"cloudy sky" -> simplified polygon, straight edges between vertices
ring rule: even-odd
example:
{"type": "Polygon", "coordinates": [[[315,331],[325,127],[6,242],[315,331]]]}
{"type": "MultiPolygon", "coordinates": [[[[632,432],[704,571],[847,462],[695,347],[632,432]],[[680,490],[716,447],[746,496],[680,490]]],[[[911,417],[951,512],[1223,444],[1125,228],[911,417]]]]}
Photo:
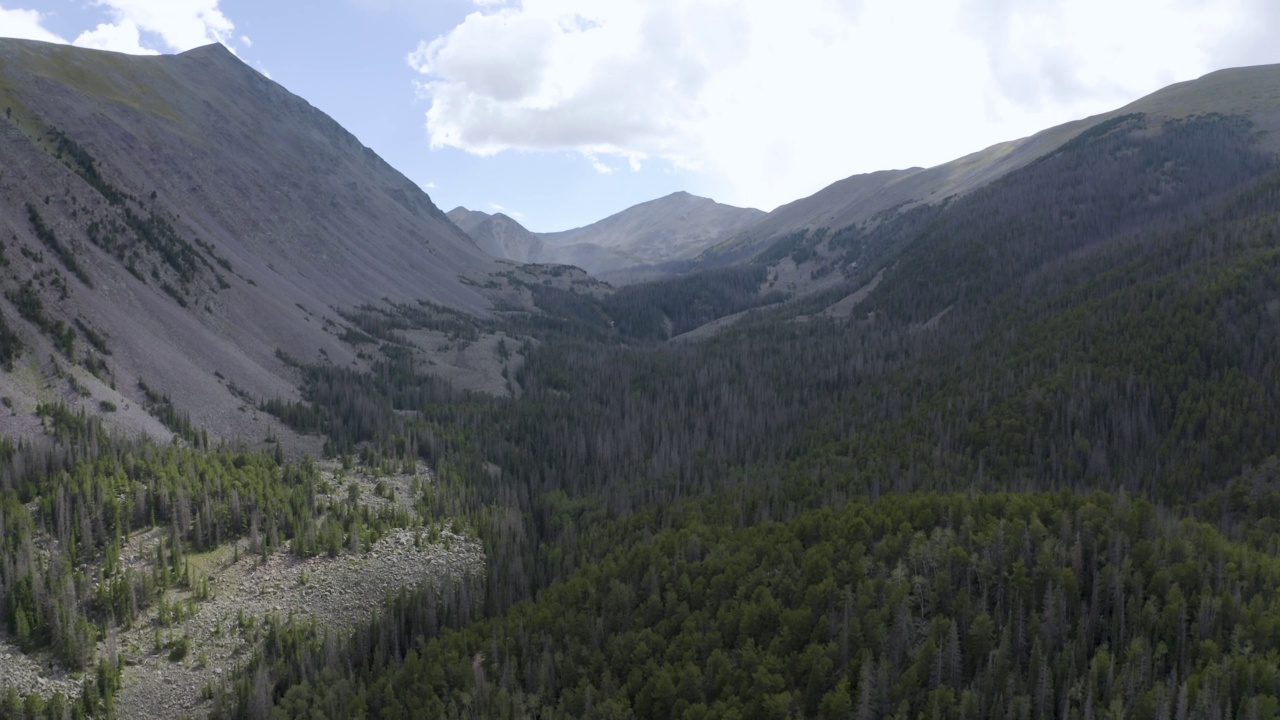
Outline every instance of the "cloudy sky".
{"type": "Polygon", "coordinates": [[[245,61],[328,113],[427,191],[440,206],[507,212],[534,230],[551,231],[585,224],[632,205],[679,189],[766,211],[849,175],[881,169],[933,165],[1064,121],[1111,109],[1166,85],[1224,67],[1280,62],[1280,4],[1272,0],[636,0],[316,0],[304,4],[257,0],[0,0],[0,34],[134,53],[175,53],[211,42],[223,42],[245,61]]]}

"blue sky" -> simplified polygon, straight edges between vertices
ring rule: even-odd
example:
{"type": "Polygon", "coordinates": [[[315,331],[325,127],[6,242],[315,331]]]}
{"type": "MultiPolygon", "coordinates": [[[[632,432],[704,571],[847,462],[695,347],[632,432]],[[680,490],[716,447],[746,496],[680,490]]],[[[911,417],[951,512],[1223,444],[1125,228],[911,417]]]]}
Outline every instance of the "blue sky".
{"type": "Polygon", "coordinates": [[[128,52],[176,52],[220,40],[243,60],[332,116],[431,195],[439,206],[507,212],[535,231],[554,231],[585,224],[677,189],[767,211],[857,172],[935,164],[1066,121],[1107,110],[1174,82],[1230,66],[1280,62],[1280,10],[1272,0],[838,0],[323,0],[303,4],[255,0],[0,0],[0,36],[28,37],[128,52]]]}

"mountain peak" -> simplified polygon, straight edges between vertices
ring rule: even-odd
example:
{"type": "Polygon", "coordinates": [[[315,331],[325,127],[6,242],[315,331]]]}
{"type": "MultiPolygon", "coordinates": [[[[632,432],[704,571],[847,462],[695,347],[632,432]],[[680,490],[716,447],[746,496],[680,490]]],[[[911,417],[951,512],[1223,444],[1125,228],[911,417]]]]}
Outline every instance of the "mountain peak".
{"type": "Polygon", "coordinates": [[[482,249],[497,257],[516,261],[575,265],[595,274],[663,263],[691,257],[763,216],[763,211],[728,206],[682,190],[640,203],[587,226],[555,233],[532,233],[506,214],[475,211],[460,206],[449,211],[448,217],[482,249]]]}
{"type": "Polygon", "coordinates": [[[215,57],[227,57],[239,60],[238,56],[223,44],[219,42],[216,42],[201,46],[179,53],[178,56],[189,57],[200,57],[204,56],[215,57]]]}

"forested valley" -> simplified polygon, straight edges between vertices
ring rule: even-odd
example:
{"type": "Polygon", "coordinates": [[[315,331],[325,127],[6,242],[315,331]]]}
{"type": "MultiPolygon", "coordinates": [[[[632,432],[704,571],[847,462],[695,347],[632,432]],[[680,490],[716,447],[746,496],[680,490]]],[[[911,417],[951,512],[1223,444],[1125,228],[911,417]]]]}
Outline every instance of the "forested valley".
{"type": "Polygon", "coordinates": [[[8,633],[85,673],[81,698],[3,699],[3,717],[110,716],[120,661],[92,648],[176,584],[201,585],[185,571],[184,556],[244,536],[256,551],[286,545],[300,555],[354,551],[389,528],[457,524],[483,541],[485,574],[392,594],[351,631],[280,617],[261,627],[262,646],[206,695],[211,717],[792,718],[1280,718],[1280,168],[1243,119],[1208,115],[1156,126],[1135,114],[1101,124],[1037,162],[967,195],[895,210],[859,226],[791,238],[755,263],[620,289],[605,298],[535,286],[538,310],[479,319],[426,304],[351,308],[349,341],[378,358],[368,373],[294,360],[303,399],[259,398],[259,408],[299,431],[324,436],[326,452],[349,466],[434,468],[436,483],[415,489],[412,513],[378,515],[356,503],[325,502],[314,463],[190,442],[171,447],[107,438],[92,421],[50,406],[48,443],[1,445],[0,604],[8,633]],[[510,399],[455,390],[400,340],[417,327],[445,331],[459,342],[496,328],[527,340],[510,399]],[[821,255],[844,280],[834,289],[798,298],[757,292],[769,260],[821,255]],[[121,569],[113,557],[130,532],[159,525],[167,537],[150,573],[121,569]],[[739,311],[740,322],[702,341],[668,342],[668,338],[739,311]],[[883,279],[847,319],[821,312],[880,275],[883,279]]]}

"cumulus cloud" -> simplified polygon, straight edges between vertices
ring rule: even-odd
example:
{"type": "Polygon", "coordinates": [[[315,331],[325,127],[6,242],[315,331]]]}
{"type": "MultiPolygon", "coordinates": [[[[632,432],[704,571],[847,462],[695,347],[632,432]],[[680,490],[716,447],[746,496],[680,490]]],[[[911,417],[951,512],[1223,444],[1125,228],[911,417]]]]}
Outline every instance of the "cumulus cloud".
{"type": "MultiPolygon", "coordinates": [[[[157,54],[161,52],[180,52],[215,42],[221,42],[234,50],[234,24],[220,11],[218,0],[95,0],[95,4],[105,12],[109,20],[98,24],[93,29],[82,32],[70,43],[78,46],[134,54],[157,54]]],[[[249,38],[241,36],[240,40],[245,46],[249,46],[249,38]]],[[[56,42],[67,42],[58,38],[56,42]]]]}
{"type": "Polygon", "coordinates": [[[986,40],[994,78],[1008,100],[1029,109],[1047,105],[1097,100],[1112,101],[1128,98],[1134,90],[1158,87],[1198,76],[1214,66],[1226,40],[1232,43],[1250,32],[1251,19],[1259,14],[1244,0],[1127,0],[1121,4],[1110,0],[1074,0],[1067,2],[996,0],[970,0],[968,18],[979,18],[972,28],[986,40]]]}
{"type": "Polygon", "coordinates": [[[779,3],[773,0],[513,0],[505,5],[483,2],[450,32],[420,44],[408,60],[423,76],[419,89],[431,102],[426,119],[431,145],[488,155],[507,150],[578,152],[598,170],[611,167],[609,158],[624,159],[633,167],[653,158],[680,168],[694,168],[720,181],[724,200],[768,208],[856,172],[943,162],[986,145],[1111,107],[1177,80],[1188,79],[1228,63],[1280,61],[1280,44],[1262,42],[1257,26],[1271,0],[812,0],[779,3]],[[1242,57],[1241,42],[1252,37],[1252,56],[1242,57]]]}
{"type": "Polygon", "coordinates": [[[7,37],[65,44],[67,41],[43,27],[43,17],[38,11],[26,9],[7,9],[0,5],[0,36],[7,37]]]}
{"type": "MultiPolygon", "coordinates": [[[[104,12],[108,20],[80,33],[70,44],[82,47],[134,54],[157,54],[161,52],[180,52],[219,41],[234,50],[234,25],[219,8],[219,0],[94,0],[93,4],[104,12]]],[[[41,13],[26,9],[7,10],[0,6],[0,35],[67,44],[66,40],[44,28],[41,13]]],[[[240,36],[239,41],[247,48],[251,43],[249,37],[240,36]]]]}
{"type": "Polygon", "coordinates": [[[159,54],[156,50],[145,47],[141,44],[141,35],[137,24],[130,20],[126,19],[116,23],[107,23],[99,24],[95,29],[81,33],[76,39],[74,44],[81,47],[119,52],[137,55],[159,54]]]}
{"type": "Polygon", "coordinates": [[[697,163],[698,154],[685,138],[688,122],[700,115],[699,97],[712,70],[733,61],[738,52],[730,36],[742,27],[738,15],[712,17],[705,2],[666,7],[638,2],[595,3],[530,0],[521,7],[473,14],[447,35],[419,46],[410,63],[429,78],[421,87],[433,98],[427,121],[433,147],[454,146],[485,154],[513,147],[542,150],[570,149],[637,160],[653,155],[683,164],[697,163]]]}

